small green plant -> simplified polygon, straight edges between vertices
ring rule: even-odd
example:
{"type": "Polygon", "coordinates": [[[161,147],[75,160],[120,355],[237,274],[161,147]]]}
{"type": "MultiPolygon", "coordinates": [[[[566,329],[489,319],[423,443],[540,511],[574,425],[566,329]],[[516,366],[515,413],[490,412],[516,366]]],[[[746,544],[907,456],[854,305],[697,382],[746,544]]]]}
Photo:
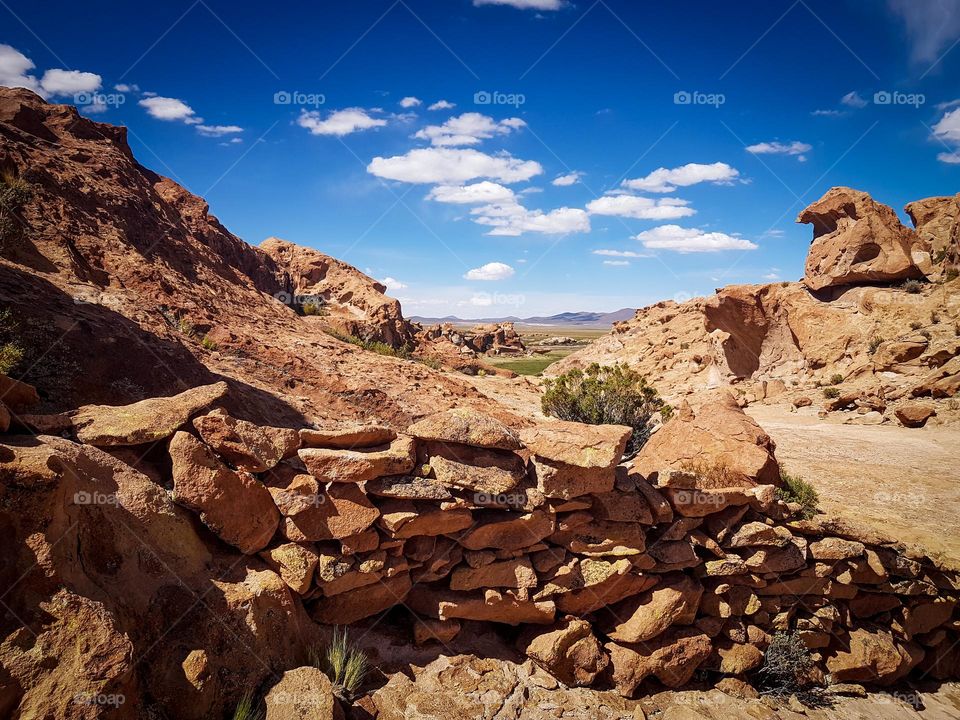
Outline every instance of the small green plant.
{"type": "Polygon", "coordinates": [[[756,673],[757,686],[763,694],[781,698],[788,698],[795,695],[800,702],[812,706],[822,706],[828,703],[821,689],[816,687],[814,671],[815,665],[808,649],[800,636],[796,633],[776,632],[765,652],[763,663],[756,673]]]}
{"type": "Polygon", "coordinates": [[[909,279],[904,282],[901,286],[902,290],[909,294],[917,294],[921,293],[922,289],[922,284],[917,280],[913,279],[909,279]]]}
{"type": "Polygon", "coordinates": [[[956,279],[960,274],[960,269],[954,268],[950,268],[945,271],[944,277],[946,282],[950,282],[956,279]]]}
{"type": "Polygon", "coordinates": [[[840,395],[840,390],[835,387],[827,387],[823,389],[823,396],[828,399],[837,399],[840,395]]]}
{"type": "Polygon", "coordinates": [[[870,340],[868,344],[868,354],[874,354],[881,344],[886,341],[882,337],[878,336],[873,336],[870,340]]]}
{"type": "Polygon", "coordinates": [[[369,671],[369,661],[365,653],[351,645],[346,629],[334,628],[332,639],[322,657],[315,649],[310,652],[310,663],[325,672],[333,685],[333,693],[344,702],[352,702],[369,671]]]}
{"type": "Polygon", "coordinates": [[[0,373],[4,374],[8,374],[22,361],[24,354],[23,349],[13,341],[0,345],[0,373]]]}
{"type": "Polygon", "coordinates": [[[781,468],[781,486],[777,491],[778,498],[787,503],[796,503],[801,505],[801,514],[803,518],[808,519],[813,517],[818,513],[819,496],[816,490],[811,484],[799,477],[790,475],[781,468]]]}
{"type": "Polygon", "coordinates": [[[688,350],[690,346],[689,342],[684,342],[680,344],[680,349],[683,350],[688,350]]]}
{"type": "Polygon", "coordinates": [[[178,332],[190,339],[196,338],[196,331],[194,326],[184,315],[176,315],[176,325],[178,332]]]}
{"type": "Polygon", "coordinates": [[[673,406],[665,402],[660,409],[660,413],[663,424],[671,419],[674,414],[674,410],[673,406]]]}
{"type": "Polygon", "coordinates": [[[328,311],[320,304],[316,302],[307,302],[302,305],[301,310],[304,316],[324,316],[328,315],[328,311]]]}
{"type": "Polygon", "coordinates": [[[253,696],[251,691],[243,695],[236,707],[232,716],[232,720],[263,720],[264,716],[253,696]]]}
{"type": "Polygon", "coordinates": [[[573,369],[553,379],[546,379],[541,403],[544,414],[560,419],[590,424],[615,424],[626,425],[633,428],[633,433],[628,443],[626,453],[628,457],[636,454],[649,438],[651,432],[650,421],[653,414],[661,410],[664,404],[656,389],[648,384],[645,377],[625,365],[601,366],[595,362],[585,370],[573,369]]]}
{"type": "Polygon", "coordinates": [[[914,331],[918,330],[922,327],[922,323],[918,321],[912,321],[909,326],[914,331]]]}
{"type": "Polygon", "coordinates": [[[930,315],[930,320],[931,324],[938,324],[940,321],[940,316],[938,312],[934,311],[932,311],[930,315]]]}
{"type": "Polygon", "coordinates": [[[23,238],[26,225],[20,213],[24,205],[32,199],[32,191],[29,184],[13,172],[7,171],[0,174],[0,250],[5,249],[23,238]]]}
{"type": "Polygon", "coordinates": [[[218,350],[218,344],[208,336],[204,336],[201,342],[201,346],[205,349],[210,351],[214,351],[218,350]]]}
{"type": "Polygon", "coordinates": [[[343,333],[330,329],[326,329],[327,334],[341,341],[349,343],[369,351],[382,355],[394,357],[401,359],[411,359],[411,348],[406,345],[399,348],[395,348],[389,344],[373,340],[366,340],[353,335],[343,333]]]}
{"type": "Polygon", "coordinates": [[[838,385],[842,383],[844,379],[843,375],[839,373],[836,373],[831,376],[830,381],[830,385],[838,385]]]}

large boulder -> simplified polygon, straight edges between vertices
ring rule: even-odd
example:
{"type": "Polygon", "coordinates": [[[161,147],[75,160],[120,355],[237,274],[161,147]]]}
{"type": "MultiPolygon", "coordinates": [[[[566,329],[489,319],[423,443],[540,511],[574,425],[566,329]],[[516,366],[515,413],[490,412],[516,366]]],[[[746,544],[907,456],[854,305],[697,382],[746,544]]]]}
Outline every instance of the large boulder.
{"type": "Polygon", "coordinates": [[[932,277],[937,278],[946,270],[960,268],[960,193],[952,196],[930,197],[907,204],[905,208],[915,227],[917,235],[929,245],[933,266],[932,277]]]}
{"type": "Polygon", "coordinates": [[[415,423],[408,428],[408,434],[424,440],[458,444],[490,449],[517,450],[522,446],[515,432],[496,419],[473,410],[462,408],[456,408],[429,416],[415,423]]]}
{"type": "Polygon", "coordinates": [[[169,447],[174,485],[174,498],[176,502],[199,513],[203,523],[223,540],[246,554],[252,554],[262,549],[269,543],[280,521],[280,514],[267,488],[250,473],[232,470],[223,464],[206,445],[187,432],[180,431],[174,435],[169,447]]]}
{"type": "Polygon", "coordinates": [[[623,601],[613,612],[617,621],[609,635],[616,642],[637,643],[648,641],[663,633],[672,625],[689,625],[693,623],[699,607],[703,588],[697,580],[681,573],[671,573],[664,576],[661,582],[653,589],[641,595],[623,601]]]}
{"type": "Polygon", "coordinates": [[[414,441],[410,436],[399,436],[388,445],[382,445],[369,448],[343,449],[311,448],[303,448],[299,450],[299,456],[310,473],[321,482],[358,483],[390,475],[403,475],[413,470],[415,464],[414,441]]]}
{"type": "Polygon", "coordinates": [[[521,638],[520,645],[524,653],[566,685],[571,687],[591,685],[597,677],[609,664],[609,659],[602,646],[593,633],[591,625],[586,621],[578,619],[569,619],[543,632],[521,638]]]}
{"type": "Polygon", "coordinates": [[[667,687],[678,688],[690,681],[696,669],[711,655],[712,645],[710,637],[693,629],[682,629],[659,636],[650,642],[633,645],[610,642],[605,646],[610,653],[611,663],[613,669],[612,678],[619,693],[627,697],[632,696],[638,687],[646,678],[654,676],[667,687]]]}
{"type": "Polygon", "coordinates": [[[205,443],[235,468],[253,473],[263,472],[273,467],[283,459],[295,453],[300,444],[299,434],[295,430],[289,429],[258,426],[250,422],[234,418],[222,409],[216,409],[208,414],[194,419],[193,424],[205,443]]]}
{"type": "Polygon", "coordinates": [[[592,425],[563,421],[553,421],[522,430],[519,437],[532,454],[532,468],[540,491],[550,498],[568,499],[592,493],[604,493],[613,490],[617,465],[620,461],[632,432],[631,428],[618,425],[592,425]]]}
{"type": "Polygon", "coordinates": [[[272,687],[264,698],[266,711],[265,720],[332,720],[336,716],[333,689],[330,681],[325,673],[316,667],[306,666],[284,672],[279,682],[272,687]]]}
{"type": "Polygon", "coordinates": [[[924,277],[918,263],[929,262],[929,248],[912,229],[903,226],[892,208],[874,201],[867,193],[844,187],[833,187],[819,200],[802,211],[796,221],[814,225],[814,238],[808,253],[803,283],[812,290],[861,283],[891,282],[924,277]]]}
{"type": "Polygon", "coordinates": [[[864,629],[858,629],[850,632],[848,641],[840,646],[832,656],[827,658],[827,667],[836,682],[855,682],[888,685],[905,676],[923,658],[923,649],[911,643],[903,645],[896,642],[890,633],[878,630],[874,632],[864,629]]]}
{"type": "Polygon", "coordinates": [[[722,388],[701,394],[693,407],[685,401],[676,416],[665,424],[644,446],[633,462],[633,469],[643,475],[648,477],[663,470],[692,470],[700,475],[699,488],[718,487],[751,486],[759,484],[779,484],[779,467],[774,454],[776,445],[754,420],[745,414],[730,393],[722,388]]]}
{"type": "Polygon", "coordinates": [[[193,388],[171,397],[151,398],[125,406],[86,405],[71,413],[72,422],[79,440],[86,444],[102,447],[125,446],[156,442],[170,436],[188,422],[192,416],[209,407],[226,395],[228,388],[224,381],[209,385],[193,388]]]}

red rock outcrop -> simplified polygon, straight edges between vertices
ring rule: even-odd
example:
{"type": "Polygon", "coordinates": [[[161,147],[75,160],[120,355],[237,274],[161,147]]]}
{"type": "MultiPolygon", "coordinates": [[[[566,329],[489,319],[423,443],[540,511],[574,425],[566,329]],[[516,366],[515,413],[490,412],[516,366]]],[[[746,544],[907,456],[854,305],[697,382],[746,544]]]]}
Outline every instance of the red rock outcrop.
{"type": "Polygon", "coordinates": [[[933,197],[909,203],[905,208],[915,227],[918,235],[930,248],[932,263],[932,278],[937,279],[948,274],[955,275],[960,268],[960,194],[952,196],[933,197]]]}

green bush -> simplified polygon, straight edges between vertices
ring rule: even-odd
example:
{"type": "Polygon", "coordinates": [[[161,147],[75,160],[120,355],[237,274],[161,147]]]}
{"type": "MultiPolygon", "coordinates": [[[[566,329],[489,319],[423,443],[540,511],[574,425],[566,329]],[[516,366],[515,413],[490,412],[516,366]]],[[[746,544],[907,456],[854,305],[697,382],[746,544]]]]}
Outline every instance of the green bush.
{"type": "Polygon", "coordinates": [[[868,354],[874,354],[881,344],[886,341],[882,337],[878,336],[873,336],[870,340],[868,344],[868,354]]]}
{"type": "Polygon", "coordinates": [[[541,401],[543,413],[559,419],[592,424],[618,424],[633,427],[633,433],[627,447],[627,456],[635,455],[649,438],[651,430],[650,421],[653,414],[663,409],[665,405],[654,387],[648,384],[645,377],[624,365],[603,366],[594,363],[585,370],[573,369],[555,378],[544,380],[545,391],[541,401]]]}
{"type": "Polygon", "coordinates": [[[918,330],[922,327],[922,323],[921,323],[917,321],[912,321],[909,326],[910,326],[911,330],[915,330],[914,331],[918,330]]]}
{"type": "Polygon", "coordinates": [[[243,695],[239,703],[238,703],[232,716],[232,720],[263,720],[264,714],[255,700],[253,694],[249,692],[243,695]]]}
{"type": "Polygon", "coordinates": [[[213,340],[205,335],[201,342],[201,346],[205,349],[211,351],[216,351],[219,347],[217,343],[213,340]]]}
{"type": "Polygon", "coordinates": [[[0,348],[0,373],[4,374],[8,374],[22,361],[24,353],[23,349],[14,342],[5,342],[0,348]]]}
{"type": "Polygon", "coordinates": [[[48,322],[35,318],[19,319],[8,307],[0,310],[0,372],[35,386],[43,399],[49,399],[61,404],[66,404],[73,389],[74,381],[81,369],[73,357],[73,352],[60,330],[48,322]]]}
{"type": "Polygon", "coordinates": [[[830,381],[830,385],[838,385],[842,383],[844,379],[843,375],[839,373],[836,373],[831,376],[830,381]]]}
{"type": "Polygon", "coordinates": [[[840,395],[840,390],[835,387],[828,387],[823,389],[823,394],[825,398],[832,399],[837,399],[840,395]]]}
{"type": "Polygon", "coordinates": [[[330,329],[326,329],[327,334],[341,341],[349,343],[369,351],[382,355],[394,357],[402,359],[411,359],[411,350],[409,346],[404,346],[400,348],[395,348],[389,344],[373,340],[366,340],[353,335],[343,333],[330,329]]]}
{"type": "Polygon", "coordinates": [[[328,315],[328,311],[321,304],[314,302],[307,302],[302,305],[301,308],[303,315],[308,316],[324,316],[328,315]]]}
{"type": "Polygon", "coordinates": [[[800,477],[792,476],[781,469],[781,486],[777,491],[778,498],[785,502],[801,504],[801,515],[808,520],[818,513],[819,495],[814,487],[800,477]]]}
{"type": "Polygon", "coordinates": [[[334,628],[332,639],[322,657],[315,651],[311,651],[310,663],[325,672],[332,683],[334,694],[340,699],[348,703],[353,701],[370,669],[368,657],[362,651],[351,645],[346,629],[334,628]]]}
{"type": "Polygon", "coordinates": [[[29,183],[12,173],[6,172],[0,175],[0,250],[5,249],[23,237],[24,233],[25,223],[20,214],[23,207],[32,197],[32,192],[29,183]]]}

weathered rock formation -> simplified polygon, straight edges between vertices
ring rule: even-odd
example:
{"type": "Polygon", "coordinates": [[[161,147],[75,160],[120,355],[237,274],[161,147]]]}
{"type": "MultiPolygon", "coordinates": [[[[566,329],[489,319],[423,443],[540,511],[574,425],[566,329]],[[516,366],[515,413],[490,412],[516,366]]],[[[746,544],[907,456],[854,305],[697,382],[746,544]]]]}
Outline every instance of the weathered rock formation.
{"type": "MultiPolygon", "coordinates": [[[[515,647],[499,651],[531,658],[526,668],[496,660],[441,658],[412,685],[401,673],[364,701],[384,717],[407,717],[410,705],[455,713],[484,700],[465,687],[452,698],[429,689],[482,674],[495,684],[546,671],[535,694],[560,684],[604,691],[568,696],[592,707],[630,714],[635,696],[646,689],[684,686],[696,672],[715,681],[750,678],[775,632],[793,632],[810,648],[820,678],[885,687],[915,672],[942,679],[960,676],[957,609],[960,574],[891,538],[826,519],[805,520],[777,496],[763,461],[721,468],[720,431],[702,423],[711,407],[679,412],[656,436],[684,438],[707,447],[700,469],[639,469],[671,457],[668,443],[641,453],[632,465],[620,465],[629,427],[549,423],[516,432],[491,417],[467,409],[437,413],[397,434],[383,427],[327,426],[288,432],[241,423],[219,406],[161,430],[139,407],[86,409],[83,424],[64,426],[62,437],[5,434],[0,439],[0,527],[12,548],[0,562],[7,609],[0,631],[0,699],[21,716],[97,717],[108,698],[125,698],[110,710],[120,719],[158,712],[185,718],[222,716],[247,688],[263,685],[268,717],[333,717],[330,683],[301,662],[308,647],[321,643],[328,625],[353,625],[403,605],[409,637],[423,645],[454,643],[465,624],[474,631],[490,623],[520,627],[515,647]],[[132,454],[114,457],[78,438],[100,415],[126,418],[122,429],[107,435],[107,450],[148,437],[132,454]],[[151,476],[140,472],[138,458],[152,453],[151,476]]],[[[753,445],[772,460],[772,447],[735,406],[715,397],[736,457],[753,445]]],[[[186,396],[209,396],[207,387],[186,396]]]]}

